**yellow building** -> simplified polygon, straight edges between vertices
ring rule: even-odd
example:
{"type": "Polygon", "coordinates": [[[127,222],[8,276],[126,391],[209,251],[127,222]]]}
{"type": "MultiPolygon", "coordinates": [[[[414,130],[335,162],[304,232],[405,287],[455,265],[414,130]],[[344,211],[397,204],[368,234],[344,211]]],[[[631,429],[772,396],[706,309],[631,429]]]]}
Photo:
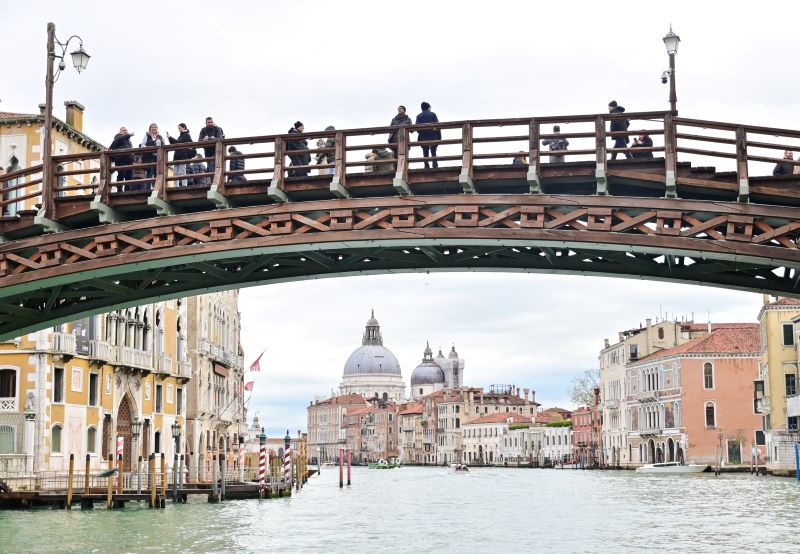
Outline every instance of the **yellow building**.
{"type": "MultiPolygon", "coordinates": [[[[0,167],[8,172],[40,165],[42,161],[44,130],[44,105],[40,105],[40,114],[0,112],[0,167]]],[[[52,154],[56,156],[92,152],[99,152],[105,149],[103,145],[83,133],[84,106],[75,100],[63,102],[66,108],[65,119],[52,118],[52,154]]],[[[59,176],[59,186],[68,186],[91,183],[94,176],[87,174],[59,176]]],[[[74,161],[63,164],[56,170],[67,172],[99,169],[99,161],[91,160],[88,167],[84,167],[81,161],[74,161]]],[[[28,199],[9,206],[7,212],[13,214],[21,210],[33,209],[38,199],[28,199]]],[[[24,190],[9,191],[7,200],[24,195],[24,190]]],[[[25,182],[40,178],[40,173],[24,178],[25,182]]],[[[34,185],[37,190],[41,190],[41,185],[34,185]]]]}
{"type": "Polygon", "coordinates": [[[793,320],[800,316],[800,299],[778,297],[772,301],[768,295],[764,295],[763,305],[758,315],[761,337],[761,345],[762,351],[759,366],[759,379],[755,384],[755,410],[763,416],[763,437],[758,433],[757,441],[763,449],[762,454],[766,456],[768,468],[777,473],[794,469],[793,432],[796,437],[797,430],[788,429],[787,397],[797,396],[798,365],[797,340],[793,320]]]}

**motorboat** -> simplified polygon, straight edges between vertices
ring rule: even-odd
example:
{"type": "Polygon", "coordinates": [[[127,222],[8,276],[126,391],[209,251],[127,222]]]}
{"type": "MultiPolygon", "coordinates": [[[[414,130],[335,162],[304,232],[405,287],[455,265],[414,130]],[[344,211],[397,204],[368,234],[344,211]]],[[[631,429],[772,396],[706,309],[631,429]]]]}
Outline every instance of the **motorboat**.
{"type": "Polygon", "coordinates": [[[708,469],[708,464],[696,464],[692,463],[688,464],[682,464],[679,462],[664,462],[660,463],[647,464],[640,467],[635,470],[639,473],[663,473],[667,474],[690,473],[702,473],[708,469]]]}
{"type": "Polygon", "coordinates": [[[331,461],[327,461],[327,462],[322,463],[322,467],[336,467],[336,463],[331,461]]]}
{"type": "Polygon", "coordinates": [[[455,464],[451,464],[451,467],[455,473],[468,473],[469,471],[469,467],[465,464],[461,464],[457,463],[455,464]]]}
{"type": "Polygon", "coordinates": [[[376,463],[371,463],[367,466],[371,469],[391,469],[400,467],[400,463],[397,459],[393,458],[388,461],[384,459],[379,459],[376,463]]]}

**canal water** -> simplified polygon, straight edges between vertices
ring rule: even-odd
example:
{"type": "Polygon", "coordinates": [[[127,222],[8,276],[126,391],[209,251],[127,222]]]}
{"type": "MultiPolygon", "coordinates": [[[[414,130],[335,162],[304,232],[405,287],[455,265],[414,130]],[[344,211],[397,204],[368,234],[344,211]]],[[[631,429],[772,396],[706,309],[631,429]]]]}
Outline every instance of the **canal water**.
{"type": "Polygon", "coordinates": [[[446,469],[405,467],[389,470],[353,469],[353,486],[338,489],[338,469],[324,468],[321,476],[312,477],[304,490],[287,499],[234,501],[212,505],[197,497],[185,505],[168,505],[164,511],[134,506],[119,511],[37,510],[0,512],[0,552],[317,552],[321,553],[516,552],[702,552],[800,552],[800,483],[792,479],[729,474],[717,478],[712,474],[668,476],[639,475],[632,472],[478,468],[467,474],[455,474],[446,469]]]}

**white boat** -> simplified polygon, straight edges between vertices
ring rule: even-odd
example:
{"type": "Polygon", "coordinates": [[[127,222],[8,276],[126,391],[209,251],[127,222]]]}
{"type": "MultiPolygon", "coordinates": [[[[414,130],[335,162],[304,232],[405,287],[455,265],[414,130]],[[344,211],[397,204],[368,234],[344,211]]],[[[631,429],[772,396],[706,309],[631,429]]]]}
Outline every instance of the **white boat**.
{"type": "Polygon", "coordinates": [[[322,467],[336,467],[336,463],[334,462],[329,461],[322,463],[322,467]]]}
{"type": "Polygon", "coordinates": [[[465,464],[455,463],[450,466],[453,471],[457,473],[468,473],[469,469],[467,465],[465,464]]]}
{"type": "Polygon", "coordinates": [[[684,465],[678,462],[665,462],[661,463],[647,464],[636,469],[637,473],[665,473],[669,474],[686,473],[703,473],[709,466],[706,464],[696,464],[692,463],[684,465]]]}

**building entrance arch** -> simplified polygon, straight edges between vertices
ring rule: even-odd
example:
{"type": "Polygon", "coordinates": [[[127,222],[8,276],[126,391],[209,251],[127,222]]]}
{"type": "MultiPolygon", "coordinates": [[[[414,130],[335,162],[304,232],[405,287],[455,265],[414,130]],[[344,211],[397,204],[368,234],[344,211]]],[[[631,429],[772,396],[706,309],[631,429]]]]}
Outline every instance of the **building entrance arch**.
{"type": "MultiPolygon", "coordinates": [[[[132,463],[133,452],[131,423],[133,418],[132,414],[134,410],[134,405],[133,400],[128,393],[123,398],[119,406],[117,414],[117,436],[122,437],[124,442],[123,455],[123,467],[124,471],[131,471],[132,463]]],[[[114,450],[116,459],[116,444],[114,450]]]]}

